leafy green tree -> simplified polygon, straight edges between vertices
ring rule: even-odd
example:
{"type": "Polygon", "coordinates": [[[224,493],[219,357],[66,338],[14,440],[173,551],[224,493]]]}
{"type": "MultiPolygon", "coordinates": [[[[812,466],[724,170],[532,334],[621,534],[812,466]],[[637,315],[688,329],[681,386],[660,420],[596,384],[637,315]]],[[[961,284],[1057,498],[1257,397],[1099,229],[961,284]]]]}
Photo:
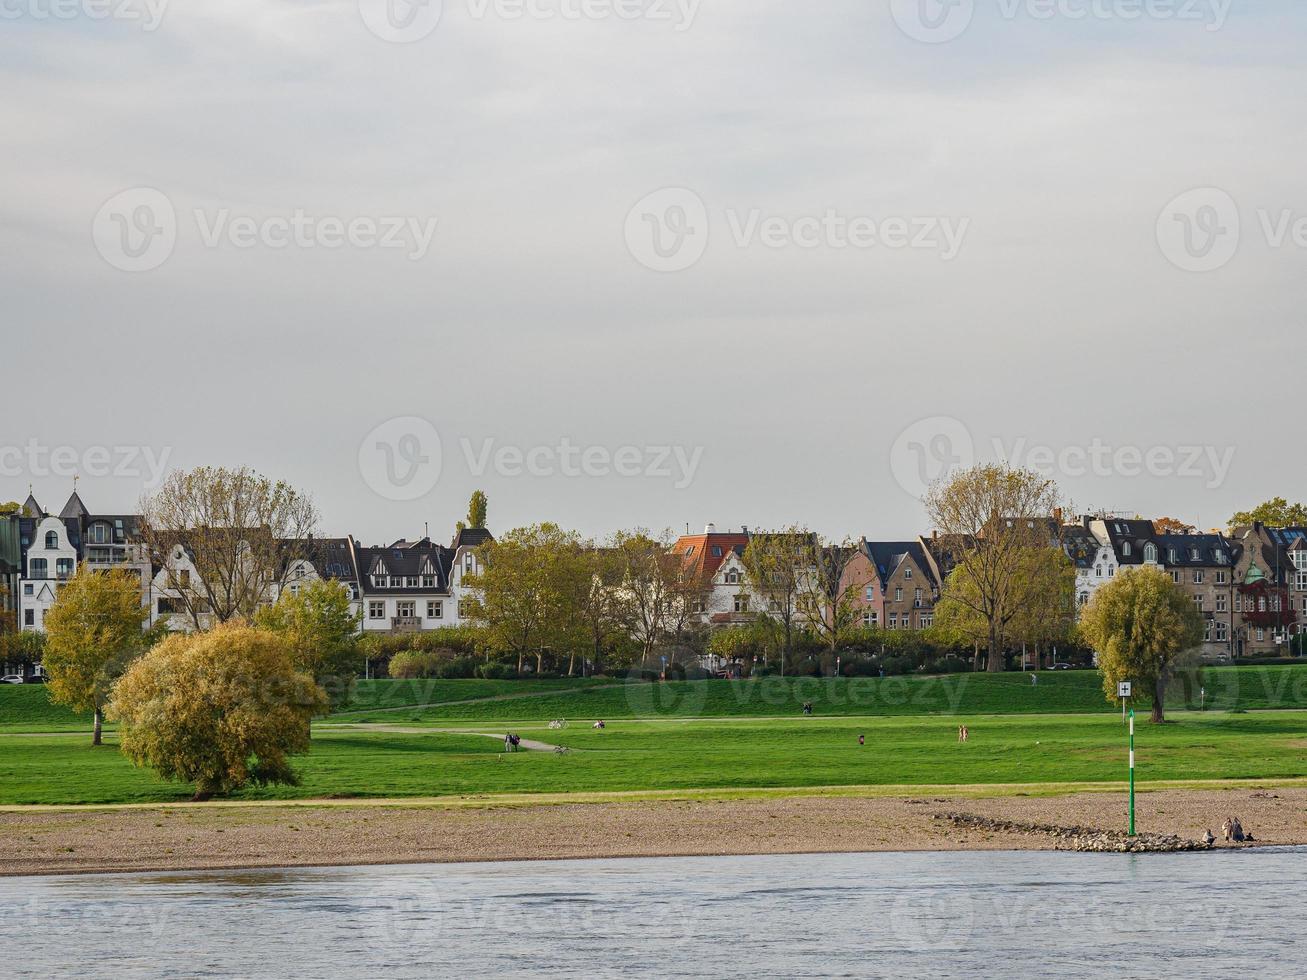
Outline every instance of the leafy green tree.
{"type": "Polygon", "coordinates": [[[153,768],[163,779],[194,783],[194,801],[233,792],[246,784],[299,783],[288,757],[309,749],[311,718],[327,710],[329,698],[306,671],[297,668],[290,636],[230,622],[205,633],[171,635],[133,663],[114,687],[109,716],[119,721],[121,750],[136,766],[153,768]]]}
{"type": "Polygon", "coordinates": [[[1050,546],[1052,535],[1049,524],[1059,499],[1057,484],[1037,473],[1004,465],[982,464],[954,474],[949,480],[932,485],[925,498],[926,509],[941,537],[957,546],[955,567],[943,585],[941,600],[967,608],[983,622],[989,672],[1005,670],[1004,635],[1023,605],[1046,584],[1023,574],[1023,566],[1029,565],[1031,549],[1050,546]]]}
{"type": "Polygon", "coordinates": [[[1165,722],[1164,703],[1167,682],[1202,643],[1205,624],[1192,599],[1160,568],[1143,566],[1118,575],[1098,590],[1082,612],[1079,626],[1082,637],[1097,651],[1107,699],[1116,701],[1119,682],[1131,681],[1137,697],[1152,701],[1152,722],[1165,722]]]}
{"type": "Polygon", "coordinates": [[[255,626],[285,635],[290,640],[296,666],[306,671],[328,692],[333,710],[338,710],[348,704],[354,691],[357,675],[363,664],[360,637],[361,616],[352,611],[348,590],[341,582],[317,580],[303,586],[296,595],[288,588],[274,605],[261,608],[255,616],[255,626]]]}
{"type": "Polygon", "coordinates": [[[772,618],[779,626],[783,640],[780,662],[782,676],[787,662],[793,660],[795,627],[800,613],[800,603],[813,576],[811,540],[815,537],[806,529],[793,526],[778,532],[761,532],[752,534],[742,556],[750,588],[766,606],[758,611],[772,618]]]}
{"type": "Polygon", "coordinates": [[[478,489],[472,493],[469,503],[467,521],[469,527],[481,529],[487,526],[488,499],[484,491],[478,489]]]}
{"type": "Polygon", "coordinates": [[[1228,521],[1231,528],[1259,523],[1276,528],[1307,525],[1307,505],[1300,503],[1291,504],[1283,497],[1275,497],[1247,511],[1236,512],[1228,521]]]}
{"type": "Polygon", "coordinates": [[[535,655],[538,673],[543,671],[545,651],[561,654],[587,643],[581,611],[582,598],[589,590],[591,579],[579,537],[550,523],[512,530],[482,547],[483,570],[464,581],[477,594],[470,600],[472,618],[485,626],[488,642],[493,649],[516,656],[519,673],[526,656],[535,655]]]}
{"type": "Polygon", "coordinates": [[[125,571],[92,572],[83,564],[73,578],[63,586],[45,619],[46,642],[42,660],[52,701],[67,705],[77,712],[93,712],[93,746],[102,744],[102,718],[113,684],[146,644],[141,626],[149,613],[142,605],[140,579],[125,571]]]}
{"type": "Polygon", "coordinates": [[[0,503],[0,516],[11,516],[18,515],[22,508],[22,505],[14,501],[0,503]]]}

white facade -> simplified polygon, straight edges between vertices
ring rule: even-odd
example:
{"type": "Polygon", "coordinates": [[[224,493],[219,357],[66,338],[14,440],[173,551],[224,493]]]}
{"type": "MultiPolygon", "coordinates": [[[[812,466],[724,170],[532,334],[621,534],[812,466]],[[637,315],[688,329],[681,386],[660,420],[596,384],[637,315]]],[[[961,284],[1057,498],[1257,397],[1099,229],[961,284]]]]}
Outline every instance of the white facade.
{"type": "Polygon", "coordinates": [[[78,555],[69,538],[68,531],[62,520],[47,516],[38,523],[29,547],[23,574],[19,581],[19,616],[20,628],[25,631],[43,631],[45,616],[54,604],[59,591],[76,572],[78,555]]]}

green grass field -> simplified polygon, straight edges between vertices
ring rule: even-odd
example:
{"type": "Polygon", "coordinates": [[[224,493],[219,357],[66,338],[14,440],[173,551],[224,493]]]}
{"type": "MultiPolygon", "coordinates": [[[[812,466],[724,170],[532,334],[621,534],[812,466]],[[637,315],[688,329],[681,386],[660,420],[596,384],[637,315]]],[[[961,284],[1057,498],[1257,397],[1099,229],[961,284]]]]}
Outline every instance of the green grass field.
{"type": "MultiPolygon", "coordinates": [[[[240,799],[430,796],[451,794],[560,793],[737,788],[1018,783],[1032,785],[1120,780],[1124,772],[1125,732],[1118,715],[1018,715],[970,717],[971,742],[958,744],[956,719],[939,717],[617,721],[601,732],[577,725],[557,732],[540,725],[520,728],[522,736],[569,746],[568,755],[525,751],[505,756],[496,740],[468,734],[390,732],[318,728],[311,753],[297,760],[302,786],[245,790],[240,799]]],[[[1307,777],[1307,711],[1260,714],[1183,713],[1169,726],[1140,725],[1137,742],[1140,781],[1307,777]]],[[[191,795],[188,787],[161,783],[149,771],[133,769],[112,743],[95,750],[77,736],[28,737],[6,734],[0,737],[0,804],[181,801],[191,795]]]]}
{"type": "MultiPolygon", "coordinates": [[[[1048,672],[1033,686],[1027,674],[861,679],[768,678],[755,681],[652,684],[602,680],[364,682],[355,707],[316,724],[312,753],[297,760],[302,786],[247,790],[241,798],[370,797],[836,786],[1081,783],[1121,778],[1124,738],[1119,712],[1103,700],[1100,678],[1094,672],[1048,672]],[[498,741],[469,732],[501,733],[507,729],[573,750],[565,755],[525,752],[504,756],[498,741]],[[956,740],[957,725],[967,723],[973,739],[963,747],[956,740]],[[553,717],[573,720],[561,731],[547,728],[553,717]],[[589,728],[595,717],[610,723],[603,733],[589,728]],[[800,715],[803,702],[812,701],[815,717],[800,715]]],[[[1207,711],[1181,710],[1201,702],[1198,684],[1176,685],[1170,699],[1173,725],[1139,727],[1140,780],[1307,778],[1307,676],[1307,670],[1279,666],[1212,670],[1204,675],[1207,711]]],[[[89,746],[89,721],[49,703],[44,686],[0,686],[0,804],[149,802],[186,799],[191,789],[158,781],[150,772],[131,768],[113,742],[97,750],[89,746]]]]}

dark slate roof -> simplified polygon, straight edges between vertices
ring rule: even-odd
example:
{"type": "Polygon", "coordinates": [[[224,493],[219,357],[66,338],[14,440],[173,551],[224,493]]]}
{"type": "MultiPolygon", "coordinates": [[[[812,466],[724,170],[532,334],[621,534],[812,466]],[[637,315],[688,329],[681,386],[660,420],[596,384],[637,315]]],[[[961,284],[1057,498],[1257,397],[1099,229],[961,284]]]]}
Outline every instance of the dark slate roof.
{"type": "Polygon", "coordinates": [[[1168,534],[1155,536],[1155,543],[1159,550],[1158,561],[1167,567],[1232,567],[1238,558],[1232,542],[1221,534],[1195,534],[1189,535],[1168,534]]]}
{"type": "Polygon", "coordinates": [[[870,541],[863,539],[862,544],[863,549],[875,567],[883,583],[893,574],[906,558],[910,557],[920,573],[933,583],[932,569],[926,558],[925,550],[919,542],[892,542],[870,541]]]}
{"type": "Polygon", "coordinates": [[[30,491],[29,495],[24,503],[22,513],[33,518],[38,518],[44,516],[44,510],[36,500],[30,491]]]}
{"type": "Polygon", "coordinates": [[[416,595],[436,592],[449,593],[449,571],[454,557],[451,551],[425,538],[416,542],[400,540],[387,547],[357,548],[357,562],[363,593],[375,595],[416,595]],[[383,564],[390,579],[415,577],[420,580],[428,564],[436,580],[435,588],[395,586],[380,588],[373,585],[372,576],[377,567],[383,564]]]}
{"type": "Polygon", "coordinates": [[[1101,543],[1087,528],[1081,525],[1067,525],[1060,529],[1063,549],[1077,568],[1086,569],[1092,567],[1101,543]]]}
{"type": "Polygon", "coordinates": [[[462,528],[456,533],[450,547],[451,551],[456,551],[461,547],[477,547],[493,540],[493,535],[486,528],[462,528]]]}
{"type": "Polygon", "coordinates": [[[59,516],[62,520],[79,520],[84,519],[89,516],[89,512],[75,489],[69,498],[59,516]]]}
{"type": "Polygon", "coordinates": [[[355,554],[352,540],[348,538],[316,538],[306,543],[303,556],[312,564],[320,578],[350,583],[357,583],[358,573],[355,564],[355,554]]]}
{"type": "Polygon", "coordinates": [[[1150,520],[1107,518],[1103,522],[1119,565],[1138,565],[1144,563],[1144,546],[1151,541],[1156,545],[1154,528],[1150,520]],[[1130,554],[1124,553],[1123,544],[1130,543],[1130,554]]]}

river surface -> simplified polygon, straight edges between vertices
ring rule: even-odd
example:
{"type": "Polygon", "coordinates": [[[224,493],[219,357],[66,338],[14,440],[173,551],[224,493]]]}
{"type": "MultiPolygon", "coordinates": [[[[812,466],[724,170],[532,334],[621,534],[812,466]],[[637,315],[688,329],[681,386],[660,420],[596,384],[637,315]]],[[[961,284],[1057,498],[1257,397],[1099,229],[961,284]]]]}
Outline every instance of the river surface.
{"type": "Polygon", "coordinates": [[[1167,855],[988,852],[600,860],[0,878],[0,975],[7,977],[249,977],[258,978],[491,976],[660,977],[882,976],[889,977],[1287,977],[1307,974],[1301,914],[1307,906],[1307,848],[1167,855]]]}

